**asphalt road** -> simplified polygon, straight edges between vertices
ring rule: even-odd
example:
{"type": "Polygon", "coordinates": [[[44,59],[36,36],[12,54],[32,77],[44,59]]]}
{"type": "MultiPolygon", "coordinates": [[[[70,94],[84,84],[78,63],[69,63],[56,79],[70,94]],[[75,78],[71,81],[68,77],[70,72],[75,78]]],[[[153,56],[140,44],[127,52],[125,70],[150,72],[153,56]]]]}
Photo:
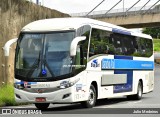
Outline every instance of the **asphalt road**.
{"type": "MultiPolygon", "coordinates": [[[[42,111],[43,114],[81,114],[92,114],[96,115],[101,114],[109,114],[107,113],[114,114],[130,114],[134,113],[134,111],[138,110],[142,111],[145,108],[146,111],[150,110],[155,112],[159,112],[157,113],[160,114],[160,77],[160,65],[155,65],[155,84],[154,91],[150,93],[146,94],[143,94],[143,96],[142,100],[137,101],[135,100],[129,100],[125,97],[123,97],[112,99],[106,99],[98,100],[96,105],[95,107],[90,109],[82,108],[80,104],[54,104],[56,105],[51,104],[48,110],[42,111]]],[[[26,106],[10,107],[6,107],[9,108],[20,108],[35,109],[35,106],[33,105],[24,105],[26,106]]],[[[40,116],[36,116],[34,117],[38,117],[40,116]]],[[[140,112],[139,114],[141,114],[140,112]]]]}

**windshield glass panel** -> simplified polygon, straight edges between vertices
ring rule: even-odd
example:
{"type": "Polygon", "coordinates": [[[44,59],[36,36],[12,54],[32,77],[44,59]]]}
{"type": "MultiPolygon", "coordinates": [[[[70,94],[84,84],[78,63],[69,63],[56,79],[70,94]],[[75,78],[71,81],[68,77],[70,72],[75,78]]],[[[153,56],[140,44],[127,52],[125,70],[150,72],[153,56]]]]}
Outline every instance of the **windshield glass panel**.
{"type": "Polygon", "coordinates": [[[72,62],[70,55],[70,45],[74,37],[74,33],[73,31],[71,32],[56,32],[52,33],[36,34],[21,34],[21,35],[18,42],[16,52],[15,75],[22,76],[26,78],[52,78],[65,75],[70,73],[72,72],[71,67],[64,67],[67,66],[71,66],[72,62]]]}
{"type": "Polygon", "coordinates": [[[29,71],[32,67],[33,65],[37,63],[38,66],[38,59],[42,50],[42,41],[43,35],[41,34],[25,34],[24,36],[24,33],[21,37],[23,38],[19,41],[18,46],[18,53],[16,55],[16,73],[23,76],[26,76],[29,71]]]}
{"type": "Polygon", "coordinates": [[[49,67],[54,74],[54,76],[58,76],[67,74],[71,72],[70,69],[71,71],[70,67],[66,67],[64,66],[68,65],[66,66],[71,65],[70,50],[70,46],[71,42],[73,39],[73,34],[69,33],[63,33],[59,34],[47,34],[46,36],[45,47],[44,51],[45,59],[49,67]]]}

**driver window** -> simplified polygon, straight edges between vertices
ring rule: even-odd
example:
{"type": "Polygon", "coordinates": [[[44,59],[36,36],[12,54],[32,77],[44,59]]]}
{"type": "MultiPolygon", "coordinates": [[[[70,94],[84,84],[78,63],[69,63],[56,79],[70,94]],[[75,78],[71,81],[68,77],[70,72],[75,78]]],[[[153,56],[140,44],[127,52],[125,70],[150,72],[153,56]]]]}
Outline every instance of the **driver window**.
{"type": "Polygon", "coordinates": [[[74,68],[79,69],[81,64],[80,60],[81,56],[80,51],[80,45],[77,46],[76,55],[76,67],[74,68]]]}

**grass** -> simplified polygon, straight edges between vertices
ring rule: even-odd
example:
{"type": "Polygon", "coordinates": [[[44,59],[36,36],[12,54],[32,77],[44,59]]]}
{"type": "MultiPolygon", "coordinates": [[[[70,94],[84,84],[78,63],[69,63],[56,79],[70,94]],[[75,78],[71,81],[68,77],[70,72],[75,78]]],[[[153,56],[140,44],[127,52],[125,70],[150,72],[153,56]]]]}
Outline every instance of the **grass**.
{"type": "Polygon", "coordinates": [[[14,106],[15,105],[19,105],[15,102],[14,93],[14,89],[12,85],[5,85],[1,87],[0,88],[0,106],[8,106],[13,105],[14,106]]]}
{"type": "Polygon", "coordinates": [[[156,52],[160,52],[160,39],[153,39],[154,47],[154,51],[156,52]]]}
{"type": "Polygon", "coordinates": [[[14,106],[28,104],[30,103],[17,103],[15,100],[14,93],[14,89],[13,85],[5,85],[1,87],[0,88],[0,107],[7,106],[14,106]]]}

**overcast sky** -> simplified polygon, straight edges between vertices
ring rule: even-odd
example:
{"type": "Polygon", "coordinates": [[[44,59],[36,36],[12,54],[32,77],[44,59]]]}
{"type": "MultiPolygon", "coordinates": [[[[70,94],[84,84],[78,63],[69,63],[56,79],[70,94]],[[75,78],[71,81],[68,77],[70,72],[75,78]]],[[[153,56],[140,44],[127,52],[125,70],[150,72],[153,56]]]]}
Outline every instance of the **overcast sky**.
{"type": "MultiPolygon", "coordinates": [[[[74,13],[87,12],[91,11],[94,7],[102,1],[104,0],[39,0],[39,2],[45,6],[50,8],[53,9],[60,11],[64,13],[68,13],[69,14],[74,13]]],[[[105,10],[109,9],[120,0],[105,0],[99,7],[94,10],[94,11],[105,10]]],[[[131,7],[132,5],[138,1],[139,0],[124,0],[124,7],[127,8],[131,7]]],[[[134,7],[142,6],[149,0],[142,0],[134,7]]],[[[113,9],[118,9],[123,8],[123,0],[122,1],[122,2],[113,9]]],[[[150,3],[149,1],[148,5],[152,5],[157,1],[159,0],[150,0],[150,3]]],[[[31,0],[34,2],[36,2],[36,0],[31,0]]],[[[160,3],[160,2],[158,3],[159,5],[160,3]]]]}

